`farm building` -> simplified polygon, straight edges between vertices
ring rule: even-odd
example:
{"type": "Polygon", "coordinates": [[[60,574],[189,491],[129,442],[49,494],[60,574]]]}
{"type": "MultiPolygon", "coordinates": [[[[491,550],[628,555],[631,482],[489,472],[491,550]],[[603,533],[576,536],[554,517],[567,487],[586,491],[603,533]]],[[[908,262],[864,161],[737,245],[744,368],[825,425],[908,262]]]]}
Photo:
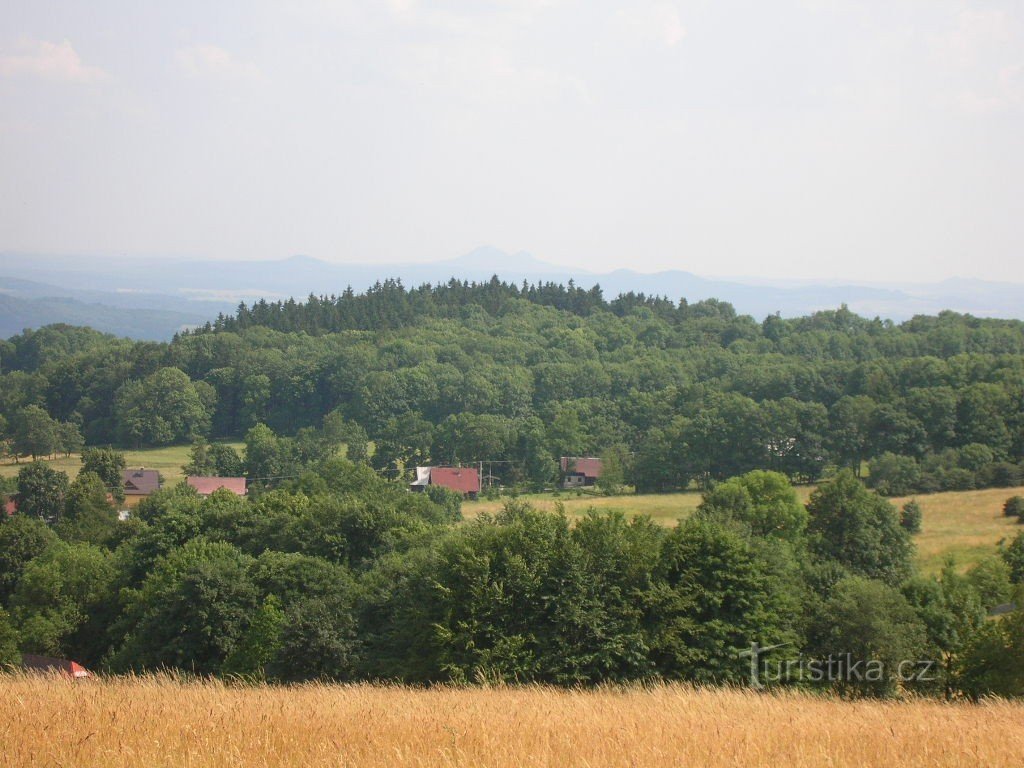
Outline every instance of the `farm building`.
{"type": "Polygon", "coordinates": [[[425,490],[428,485],[435,485],[459,492],[471,499],[476,499],[480,490],[480,479],[477,468],[456,467],[416,467],[417,478],[410,486],[411,490],[421,492],[425,490]]]}
{"type": "Polygon", "coordinates": [[[595,484],[602,471],[602,459],[593,457],[561,457],[560,462],[562,477],[562,487],[566,489],[591,486],[595,484]]]}
{"type": "Polygon", "coordinates": [[[61,676],[73,679],[79,679],[92,677],[91,673],[78,663],[70,660],[29,654],[23,654],[22,659],[22,668],[27,671],[46,673],[59,672],[61,676]]]}
{"type": "Polygon", "coordinates": [[[247,492],[245,477],[224,477],[190,476],[186,478],[187,484],[196,489],[201,496],[208,496],[220,489],[224,488],[239,496],[245,496],[247,492]]]}
{"type": "Polygon", "coordinates": [[[122,470],[122,478],[125,496],[148,496],[161,488],[161,481],[159,471],[151,469],[140,468],[122,470]]]}

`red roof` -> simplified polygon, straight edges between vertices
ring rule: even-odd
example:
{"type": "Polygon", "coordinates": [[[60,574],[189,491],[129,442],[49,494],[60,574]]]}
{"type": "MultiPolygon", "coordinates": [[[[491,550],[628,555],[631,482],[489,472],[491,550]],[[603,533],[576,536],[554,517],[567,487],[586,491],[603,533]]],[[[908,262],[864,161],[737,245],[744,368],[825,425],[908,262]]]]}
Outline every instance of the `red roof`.
{"type": "Polygon", "coordinates": [[[25,670],[41,672],[59,672],[64,676],[74,679],[91,677],[93,675],[78,663],[70,660],[36,655],[24,654],[22,658],[22,666],[25,670]]]}
{"type": "Polygon", "coordinates": [[[200,495],[206,496],[210,495],[220,488],[224,488],[240,496],[246,496],[246,479],[243,477],[214,477],[190,476],[186,478],[187,484],[196,489],[200,495]]]}
{"type": "Polygon", "coordinates": [[[432,467],[430,473],[430,483],[464,493],[478,493],[480,489],[480,481],[477,469],[473,468],[432,467]]]}
{"type": "Polygon", "coordinates": [[[602,469],[602,459],[590,457],[561,457],[561,469],[563,473],[569,472],[570,463],[574,467],[572,471],[582,474],[587,477],[593,478],[597,478],[601,475],[602,469]]]}

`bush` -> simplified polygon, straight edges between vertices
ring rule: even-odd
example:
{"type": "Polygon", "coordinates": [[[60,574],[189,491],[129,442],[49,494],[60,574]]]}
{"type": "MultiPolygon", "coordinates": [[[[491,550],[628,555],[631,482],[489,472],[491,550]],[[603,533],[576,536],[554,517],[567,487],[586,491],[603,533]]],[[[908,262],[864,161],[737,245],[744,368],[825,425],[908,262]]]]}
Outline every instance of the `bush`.
{"type": "Polygon", "coordinates": [[[900,496],[916,491],[920,483],[920,469],[916,460],[912,457],[899,455],[887,452],[872,460],[870,464],[870,470],[867,482],[869,486],[885,496],[900,496]]]}
{"type": "Polygon", "coordinates": [[[984,474],[985,484],[994,487],[1002,487],[1006,488],[1015,487],[1021,484],[1022,475],[1020,467],[1014,463],[1006,462],[996,462],[990,466],[984,474]]]}
{"type": "Polygon", "coordinates": [[[1007,517],[1017,517],[1024,523],[1024,497],[1016,495],[1007,499],[1003,506],[1003,514],[1007,517]]]}
{"type": "Polygon", "coordinates": [[[918,534],[921,530],[922,516],[923,518],[921,507],[915,500],[911,500],[902,507],[900,518],[900,525],[911,534],[918,534]]]}

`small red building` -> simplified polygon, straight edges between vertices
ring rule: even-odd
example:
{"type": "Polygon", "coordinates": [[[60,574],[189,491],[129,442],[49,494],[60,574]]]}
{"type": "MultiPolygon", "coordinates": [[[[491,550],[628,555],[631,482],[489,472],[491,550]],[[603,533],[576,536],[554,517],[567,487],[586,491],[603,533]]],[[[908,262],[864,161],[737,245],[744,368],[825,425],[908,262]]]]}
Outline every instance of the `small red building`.
{"type": "Polygon", "coordinates": [[[471,499],[477,499],[480,489],[480,477],[477,468],[459,467],[417,467],[417,480],[410,486],[412,490],[421,492],[429,485],[441,486],[460,493],[471,499]]]}

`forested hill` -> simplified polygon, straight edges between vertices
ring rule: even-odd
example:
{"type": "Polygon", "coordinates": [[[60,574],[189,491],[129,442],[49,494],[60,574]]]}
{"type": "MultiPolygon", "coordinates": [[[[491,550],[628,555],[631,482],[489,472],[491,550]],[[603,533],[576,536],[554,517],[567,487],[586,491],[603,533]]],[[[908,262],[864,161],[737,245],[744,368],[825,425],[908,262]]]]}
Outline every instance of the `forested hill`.
{"type": "Polygon", "coordinates": [[[494,280],[479,284],[459,282],[409,289],[392,280],[362,293],[247,306],[168,343],[129,342],[80,328],[50,327],[16,336],[0,346],[0,411],[9,448],[16,451],[41,409],[54,421],[79,426],[88,443],[157,444],[207,437],[243,436],[259,422],[284,435],[323,427],[326,415],[373,440],[377,467],[395,472],[416,463],[498,461],[505,482],[549,483],[559,455],[615,455],[627,461],[627,477],[641,488],[666,490],[759,468],[776,468],[797,479],[816,479],[829,465],[858,468],[873,459],[872,480],[893,491],[1009,482],[1018,478],[1024,443],[1024,322],[945,313],[899,323],[861,318],[844,308],[795,319],[742,317],[724,302],[676,303],[664,298],[629,294],[607,301],[599,290],[552,284],[515,286],[494,280]]]}
{"type": "Polygon", "coordinates": [[[783,320],[777,316],[768,316],[760,326],[753,318],[738,315],[729,303],[711,299],[691,304],[682,298],[678,303],[666,297],[632,293],[621,294],[611,301],[605,300],[600,285],[587,289],[555,283],[513,284],[494,278],[482,284],[451,279],[448,283],[407,289],[397,279],[380,282],[359,295],[349,288],[340,295],[320,296],[310,295],[305,302],[259,300],[250,305],[240,304],[234,316],[222,316],[198,331],[235,331],[259,325],[281,331],[303,331],[314,335],[347,330],[380,330],[400,328],[434,318],[463,318],[472,306],[496,317],[513,310],[523,301],[585,317],[604,312],[623,318],[643,310],[674,327],[690,321],[709,330],[727,320],[732,329],[718,340],[726,345],[737,338],[763,337],[776,342],[784,334],[814,331],[835,331],[879,335],[883,329],[901,331],[920,337],[923,332],[931,334],[932,351],[918,350],[923,354],[949,355],[967,351],[1021,352],[1024,323],[1018,320],[982,319],[946,312],[938,318],[921,316],[899,325],[877,319],[866,320],[842,308],[834,312],[820,312],[805,318],[783,320]]]}

